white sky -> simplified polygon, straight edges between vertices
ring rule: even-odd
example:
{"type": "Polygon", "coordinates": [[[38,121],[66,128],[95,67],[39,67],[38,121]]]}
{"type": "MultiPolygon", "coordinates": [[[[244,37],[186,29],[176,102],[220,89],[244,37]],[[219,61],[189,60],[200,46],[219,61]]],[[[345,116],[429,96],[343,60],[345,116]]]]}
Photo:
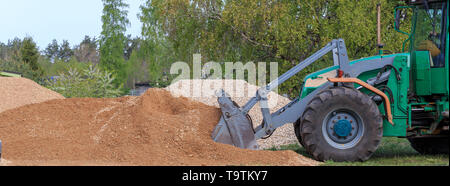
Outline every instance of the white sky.
{"type": "MultiPolygon", "coordinates": [[[[32,36],[34,41],[36,42],[40,50],[43,50],[53,39],[57,39],[58,43],[62,43],[63,39],[68,40],[72,47],[81,42],[85,35],[98,38],[100,34],[102,25],[101,18],[103,6],[101,0],[0,0],[0,42],[7,43],[8,39],[12,39],[16,37],[22,38],[26,36],[32,36]]],[[[145,0],[124,0],[129,4],[128,13],[128,18],[130,21],[130,26],[127,30],[126,35],[139,36],[141,32],[141,24],[137,16],[139,12],[139,6],[145,2],[145,0]]]]}

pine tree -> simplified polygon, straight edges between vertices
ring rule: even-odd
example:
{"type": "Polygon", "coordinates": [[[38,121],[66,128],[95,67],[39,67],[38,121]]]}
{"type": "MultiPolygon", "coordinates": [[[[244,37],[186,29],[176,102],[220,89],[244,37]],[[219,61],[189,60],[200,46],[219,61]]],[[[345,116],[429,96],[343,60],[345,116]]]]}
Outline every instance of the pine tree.
{"type": "Polygon", "coordinates": [[[59,48],[58,55],[58,57],[59,59],[64,61],[65,62],[69,61],[73,54],[73,52],[68,41],[67,40],[63,40],[63,42],[59,48]]]}
{"type": "Polygon", "coordinates": [[[32,74],[27,78],[31,78],[35,80],[38,80],[44,73],[39,64],[38,63],[39,54],[38,49],[36,46],[36,44],[31,37],[25,37],[22,42],[22,45],[20,49],[20,54],[23,65],[22,69],[31,68],[31,72],[26,72],[30,74],[32,74]]]}
{"type": "Polygon", "coordinates": [[[54,39],[53,38],[52,43],[50,43],[47,47],[44,52],[47,57],[52,61],[53,61],[58,58],[57,57],[59,50],[59,45],[56,39],[54,39]]]}
{"type": "Polygon", "coordinates": [[[29,65],[33,71],[35,71],[39,69],[39,66],[37,62],[38,61],[39,53],[37,48],[36,45],[31,37],[25,37],[23,41],[22,46],[20,50],[22,61],[29,65]]]}

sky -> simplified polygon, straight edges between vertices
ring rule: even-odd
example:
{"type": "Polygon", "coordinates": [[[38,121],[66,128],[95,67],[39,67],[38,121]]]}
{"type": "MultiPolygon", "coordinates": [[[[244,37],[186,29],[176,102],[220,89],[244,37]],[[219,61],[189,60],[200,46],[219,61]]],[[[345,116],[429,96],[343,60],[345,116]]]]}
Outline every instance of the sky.
{"type": "MultiPolygon", "coordinates": [[[[100,36],[102,24],[101,19],[103,5],[101,0],[0,0],[0,42],[6,43],[16,37],[23,39],[26,36],[31,36],[38,46],[41,51],[55,38],[60,44],[64,40],[68,40],[72,47],[82,41],[85,35],[98,38],[100,36]]],[[[139,12],[139,6],[145,2],[144,0],[124,0],[129,5],[128,12],[128,18],[131,24],[127,29],[127,35],[130,34],[134,37],[140,35],[141,31],[141,24],[137,16],[139,12]]]]}

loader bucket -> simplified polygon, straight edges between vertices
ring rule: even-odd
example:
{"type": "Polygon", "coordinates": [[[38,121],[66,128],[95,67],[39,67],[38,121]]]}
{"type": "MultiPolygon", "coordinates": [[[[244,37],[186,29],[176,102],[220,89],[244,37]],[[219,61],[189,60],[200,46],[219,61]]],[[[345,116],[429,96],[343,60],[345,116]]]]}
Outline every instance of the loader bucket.
{"type": "Polygon", "coordinates": [[[252,123],[246,114],[242,113],[240,107],[234,102],[233,102],[225,91],[222,90],[218,92],[218,101],[222,114],[219,122],[215,128],[212,134],[212,139],[216,142],[233,145],[237,147],[247,149],[251,149],[255,150],[258,149],[253,129],[252,123]]]}

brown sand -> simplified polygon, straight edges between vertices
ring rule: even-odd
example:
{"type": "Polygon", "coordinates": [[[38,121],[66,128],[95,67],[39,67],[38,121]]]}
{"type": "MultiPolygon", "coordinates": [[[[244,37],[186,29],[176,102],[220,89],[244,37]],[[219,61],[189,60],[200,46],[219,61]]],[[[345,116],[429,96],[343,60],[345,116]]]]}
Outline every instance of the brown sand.
{"type": "Polygon", "coordinates": [[[215,143],[210,136],[213,129],[220,117],[219,109],[181,97],[177,98],[171,96],[170,92],[160,89],[149,89],[143,96],[102,99],[85,98],[58,99],[36,104],[28,105],[0,113],[0,138],[3,143],[3,165],[318,165],[316,161],[304,157],[292,151],[258,151],[241,149],[225,144],[215,143]]]}
{"type": "MultiPolygon", "coordinates": [[[[187,97],[192,100],[201,102],[207,105],[213,106],[220,109],[215,91],[222,89],[226,91],[230,96],[230,98],[240,106],[245,105],[251,98],[255,96],[256,92],[260,87],[250,84],[243,80],[236,80],[228,79],[224,80],[220,79],[195,79],[191,80],[179,80],[164,89],[169,90],[174,97],[181,97],[179,96],[187,97]],[[194,90],[201,88],[201,96],[194,96],[194,90]],[[208,85],[214,85],[214,88],[208,87],[208,85]]],[[[296,136],[294,132],[294,128],[292,123],[288,123],[278,128],[277,128],[270,138],[256,140],[260,149],[268,149],[273,147],[277,148],[282,145],[295,144],[299,144],[296,136]]],[[[272,91],[268,94],[268,103],[270,112],[273,113],[280,109],[292,101],[272,91]]],[[[258,102],[248,113],[252,121],[254,128],[256,128],[263,122],[263,117],[260,109],[260,105],[258,102]]]]}
{"type": "Polygon", "coordinates": [[[48,100],[55,99],[63,99],[63,96],[55,92],[50,90],[43,87],[31,80],[25,78],[9,77],[0,77],[0,112],[10,109],[16,108],[24,105],[43,102],[48,100]]]}

